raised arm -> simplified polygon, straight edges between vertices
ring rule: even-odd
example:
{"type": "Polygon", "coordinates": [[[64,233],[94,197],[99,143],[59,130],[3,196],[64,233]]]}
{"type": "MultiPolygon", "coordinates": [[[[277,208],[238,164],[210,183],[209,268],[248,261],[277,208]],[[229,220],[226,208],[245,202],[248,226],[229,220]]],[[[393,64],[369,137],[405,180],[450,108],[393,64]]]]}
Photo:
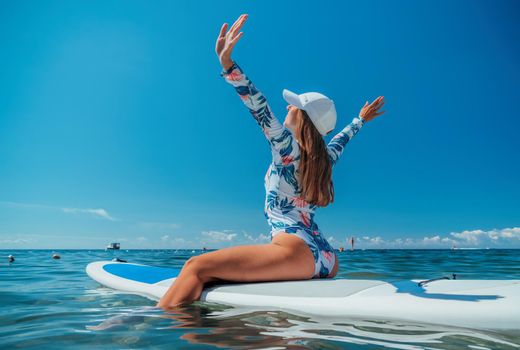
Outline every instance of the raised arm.
{"type": "Polygon", "coordinates": [[[248,109],[258,124],[262,129],[271,146],[278,149],[290,142],[291,134],[277,119],[272,112],[264,95],[260,92],[243,72],[241,68],[234,62],[230,68],[221,72],[221,74],[227,82],[233,86],[244,104],[248,109]]]}
{"type": "Polygon", "coordinates": [[[359,131],[364,124],[363,120],[360,118],[354,118],[351,123],[344,128],[344,129],[334,136],[327,146],[328,153],[333,165],[335,165],[338,160],[343,152],[346,145],[359,131]]]}
{"type": "Polygon", "coordinates": [[[378,111],[384,104],[384,97],[380,96],[369,105],[367,101],[361,110],[358,118],[354,118],[350,124],[332,138],[327,147],[328,154],[334,166],[343,152],[346,145],[359,131],[363,125],[367,122],[384,113],[384,111],[380,112],[378,111]]]}
{"type": "Polygon", "coordinates": [[[243,34],[240,30],[248,17],[245,13],[237,19],[228,32],[227,29],[227,23],[224,23],[217,39],[215,50],[223,68],[221,75],[226,81],[234,87],[241,99],[262,129],[271,147],[277,150],[282,157],[289,155],[292,151],[292,135],[276,118],[271,111],[266,99],[262,93],[258,90],[241,69],[231,58],[231,54],[235,45],[243,34]]]}

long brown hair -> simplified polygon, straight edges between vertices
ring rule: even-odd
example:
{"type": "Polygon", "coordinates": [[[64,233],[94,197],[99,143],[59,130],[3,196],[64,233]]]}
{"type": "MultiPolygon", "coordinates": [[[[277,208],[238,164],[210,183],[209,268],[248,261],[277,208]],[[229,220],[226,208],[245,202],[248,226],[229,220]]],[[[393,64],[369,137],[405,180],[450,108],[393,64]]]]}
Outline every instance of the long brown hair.
{"type": "Polygon", "coordinates": [[[302,190],[302,198],[307,202],[319,206],[326,206],[334,201],[334,190],[332,180],[332,164],[329,158],[326,145],[321,135],[314,125],[305,111],[298,109],[298,116],[295,128],[295,135],[300,146],[300,162],[298,171],[300,175],[300,183],[302,190]]]}

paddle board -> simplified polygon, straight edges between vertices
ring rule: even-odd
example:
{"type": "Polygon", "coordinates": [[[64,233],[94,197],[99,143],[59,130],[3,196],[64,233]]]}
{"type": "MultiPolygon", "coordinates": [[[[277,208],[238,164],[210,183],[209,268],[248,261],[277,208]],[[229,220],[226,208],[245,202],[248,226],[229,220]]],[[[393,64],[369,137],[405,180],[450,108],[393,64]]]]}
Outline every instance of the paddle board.
{"type": "MultiPolygon", "coordinates": [[[[484,329],[520,329],[520,280],[441,280],[419,285],[420,280],[405,280],[393,282],[374,280],[356,280],[341,278],[292,281],[224,284],[211,287],[204,290],[201,296],[201,301],[213,302],[237,307],[244,306],[261,310],[284,310],[313,315],[384,320],[398,320],[484,329]]],[[[91,262],[86,268],[87,274],[101,285],[121,291],[144,296],[158,301],[166,292],[181,271],[177,269],[108,261],[91,262]]]]}

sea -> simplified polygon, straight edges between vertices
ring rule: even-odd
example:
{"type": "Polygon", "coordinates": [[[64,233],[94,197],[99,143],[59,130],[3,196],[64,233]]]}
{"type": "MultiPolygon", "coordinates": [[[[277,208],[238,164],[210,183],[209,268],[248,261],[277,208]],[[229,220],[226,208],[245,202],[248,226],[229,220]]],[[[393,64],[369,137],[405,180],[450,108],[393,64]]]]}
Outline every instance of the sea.
{"type": "MultiPolygon", "coordinates": [[[[92,250],[0,250],[0,349],[257,349],[470,349],[474,350],[497,349],[520,349],[520,331],[486,331],[407,322],[374,320],[316,318],[278,310],[248,311],[217,304],[197,302],[174,311],[164,311],[154,307],[155,302],[144,297],[122,293],[101,286],[86,275],[85,268],[89,262],[119,258],[130,262],[157,266],[181,268],[186,260],[195,255],[202,254],[201,250],[122,250],[116,251],[92,250]],[[8,263],[7,255],[14,255],[15,262],[8,263]],[[51,259],[55,253],[60,255],[60,260],[51,259]]],[[[394,280],[450,276],[455,273],[458,279],[520,279],[520,250],[495,249],[473,250],[367,250],[339,252],[340,268],[337,278],[394,280]]]]}

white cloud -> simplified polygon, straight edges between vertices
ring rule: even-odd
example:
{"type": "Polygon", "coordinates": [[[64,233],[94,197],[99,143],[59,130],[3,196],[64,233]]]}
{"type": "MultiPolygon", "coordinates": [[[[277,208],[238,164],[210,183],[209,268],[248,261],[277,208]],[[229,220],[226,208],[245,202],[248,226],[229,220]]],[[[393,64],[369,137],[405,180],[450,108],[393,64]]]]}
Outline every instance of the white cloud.
{"type": "Polygon", "coordinates": [[[234,240],[237,236],[237,234],[235,233],[229,233],[228,234],[229,230],[217,231],[213,230],[211,231],[204,231],[202,232],[202,236],[207,238],[212,242],[218,243],[219,242],[230,242],[234,240]]]}
{"type": "Polygon", "coordinates": [[[459,233],[455,232],[450,233],[450,235],[461,242],[467,243],[471,245],[476,245],[481,242],[479,236],[485,234],[485,231],[479,230],[466,231],[468,230],[460,232],[459,233]]]}
{"type": "Polygon", "coordinates": [[[16,238],[7,238],[9,239],[4,239],[0,240],[0,244],[11,245],[24,245],[35,242],[37,240],[32,239],[16,238]]]}
{"type": "Polygon", "coordinates": [[[372,244],[380,244],[384,243],[384,240],[379,236],[373,238],[371,238],[370,241],[372,244]]]}
{"type": "Polygon", "coordinates": [[[359,240],[362,242],[369,245],[381,245],[387,242],[384,240],[379,236],[373,237],[368,236],[364,236],[359,240]]]}
{"type": "Polygon", "coordinates": [[[75,208],[62,208],[62,211],[66,213],[77,214],[88,214],[97,217],[103,218],[112,221],[116,221],[116,219],[111,216],[105,209],[100,208],[96,209],[92,209],[88,208],[89,209],[75,208]]]}
{"type": "Polygon", "coordinates": [[[436,244],[440,242],[441,240],[440,236],[438,235],[430,237],[424,237],[422,241],[425,244],[436,244]]]}
{"type": "Polygon", "coordinates": [[[233,230],[209,230],[207,231],[202,231],[199,237],[195,238],[195,248],[201,246],[209,248],[220,248],[239,245],[250,244],[263,244],[268,243],[272,240],[270,234],[263,234],[263,233],[256,235],[251,234],[245,231],[238,233],[233,230]]]}
{"type": "Polygon", "coordinates": [[[259,243],[266,243],[270,242],[270,235],[263,234],[259,234],[259,235],[255,237],[252,235],[244,231],[242,231],[242,233],[244,237],[245,238],[244,243],[254,244],[259,243]]]}
{"type": "Polygon", "coordinates": [[[476,246],[484,244],[513,243],[520,241],[520,227],[513,227],[515,228],[494,229],[489,231],[479,230],[468,230],[460,232],[453,232],[449,234],[455,239],[453,241],[470,246],[476,246]]]}
{"type": "Polygon", "coordinates": [[[165,248],[172,249],[188,249],[199,248],[200,243],[196,243],[194,242],[181,237],[172,237],[169,235],[164,235],[160,237],[161,241],[161,246],[165,248]]]}
{"type": "Polygon", "coordinates": [[[116,221],[116,219],[109,214],[105,209],[99,208],[96,209],[92,208],[83,209],[81,208],[73,208],[52,206],[46,205],[27,203],[14,202],[6,201],[0,201],[0,205],[3,205],[11,208],[34,209],[41,209],[60,210],[65,213],[72,214],[88,214],[93,216],[98,217],[112,221],[116,221]]]}
{"type": "Polygon", "coordinates": [[[188,247],[193,248],[194,246],[194,244],[190,241],[180,237],[175,237],[177,238],[173,238],[172,241],[173,244],[177,244],[187,246],[185,245],[190,244],[190,246],[188,247]]]}
{"type": "MultiPolygon", "coordinates": [[[[450,248],[454,246],[459,248],[468,247],[474,248],[479,247],[483,248],[490,247],[505,247],[520,248],[520,227],[496,229],[487,231],[478,229],[476,230],[467,230],[460,232],[452,232],[446,236],[439,235],[427,236],[420,238],[403,237],[391,239],[384,239],[379,236],[372,237],[366,235],[357,239],[360,247],[373,248],[450,248]]],[[[335,243],[337,240],[329,240],[330,243],[335,243]]]]}

